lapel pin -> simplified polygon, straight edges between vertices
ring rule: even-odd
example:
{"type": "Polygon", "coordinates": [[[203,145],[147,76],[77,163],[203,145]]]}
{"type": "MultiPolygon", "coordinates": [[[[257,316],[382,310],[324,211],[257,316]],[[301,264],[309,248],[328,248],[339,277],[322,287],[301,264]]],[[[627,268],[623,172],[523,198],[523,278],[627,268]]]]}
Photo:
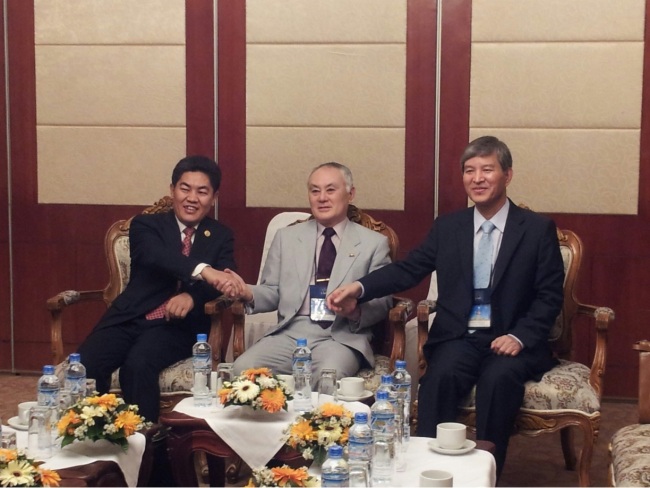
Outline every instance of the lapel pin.
{"type": "Polygon", "coordinates": [[[349,256],[350,257],[355,257],[355,254],[354,253],[350,253],[349,256]]]}
{"type": "Polygon", "coordinates": [[[204,236],[206,237],[210,237],[211,234],[209,230],[205,230],[204,232],[204,236]]]}

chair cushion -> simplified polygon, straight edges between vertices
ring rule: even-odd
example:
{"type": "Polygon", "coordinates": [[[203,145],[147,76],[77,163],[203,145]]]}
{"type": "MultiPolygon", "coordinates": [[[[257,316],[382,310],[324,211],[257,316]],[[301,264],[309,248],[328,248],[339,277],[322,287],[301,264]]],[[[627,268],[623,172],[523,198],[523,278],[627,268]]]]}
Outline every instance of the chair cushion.
{"type": "Polygon", "coordinates": [[[392,372],[390,368],[390,358],[386,356],[376,354],[374,356],[375,364],[374,368],[362,368],[356,375],[364,379],[364,389],[375,392],[381,382],[381,376],[385,374],[391,374],[392,372]]]}
{"type": "Polygon", "coordinates": [[[650,486],[650,446],[650,424],[636,424],[621,428],[612,436],[610,447],[614,485],[635,487],[650,486]]]}
{"type": "MultiPolygon", "coordinates": [[[[583,364],[569,361],[561,360],[560,364],[546,373],[539,382],[531,381],[526,383],[522,408],[533,410],[548,410],[569,409],[578,410],[590,414],[600,410],[600,401],[597,394],[589,383],[590,369],[583,364]]],[[[466,408],[475,408],[475,387],[462,406],[466,408]]]]}
{"type": "MultiPolygon", "coordinates": [[[[186,392],[190,394],[193,382],[192,357],[180,361],[163,370],[159,377],[159,383],[161,394],[172,393],[179,393],[186,392]]],[[[111,380],[111,391],[121,391],[119,383],[119,369],[114,371],[111,380]]]]}

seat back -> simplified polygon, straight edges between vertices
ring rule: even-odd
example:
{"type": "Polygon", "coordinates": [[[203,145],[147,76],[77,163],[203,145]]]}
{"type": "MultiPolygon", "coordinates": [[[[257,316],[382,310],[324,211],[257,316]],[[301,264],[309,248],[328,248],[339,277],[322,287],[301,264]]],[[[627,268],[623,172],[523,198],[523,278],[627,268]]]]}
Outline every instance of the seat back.
{"type": "MultiPolygon", "coordinates": [[[[129,231],[131,222],[133,217],[125,220],[120,220],[111,225],[105,236],[104,245],[105,254],[109,271],[109,281],[103,292],[103,298],[108,308],[119,294],[124,290],[130,279],[131,264],[129,238],[129,231]]],[[[172,200],[170,196],[165,196],[152,205],[146,208],[142,213],[149,214],[165,213],[172,210],[172,200]]]]}
{"type": "Polygon", "coordinates": [[[639,351],[639,408],[639,424],[650,424],[650,341],[646,340],[642,340],[634,344],[633,348],[639,351]]]}

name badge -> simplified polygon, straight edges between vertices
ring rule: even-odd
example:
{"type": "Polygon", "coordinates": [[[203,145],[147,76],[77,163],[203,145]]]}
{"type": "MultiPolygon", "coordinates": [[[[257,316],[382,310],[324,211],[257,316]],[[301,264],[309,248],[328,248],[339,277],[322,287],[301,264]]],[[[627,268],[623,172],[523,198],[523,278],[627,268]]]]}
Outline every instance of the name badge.
{"type": "Polygon", "coordinates": [[[309,289],[310,293],[310,319],[315,322],[328,321],[333,321],[336,317],[335,313],[333,312],[327,307],[326,302],[327,282],[323,283],[319,283],[314,285],[310,285],[309,289]]]}
{"type": "Polygon", "coordinates": [[[469,318],[468,327],[470,330],[485,329],[489,329],[491,326],[491,316],[490,293],[490,288],[486,289],[478,289],[474,290],[474,303],[471,309],[469,318]]]}

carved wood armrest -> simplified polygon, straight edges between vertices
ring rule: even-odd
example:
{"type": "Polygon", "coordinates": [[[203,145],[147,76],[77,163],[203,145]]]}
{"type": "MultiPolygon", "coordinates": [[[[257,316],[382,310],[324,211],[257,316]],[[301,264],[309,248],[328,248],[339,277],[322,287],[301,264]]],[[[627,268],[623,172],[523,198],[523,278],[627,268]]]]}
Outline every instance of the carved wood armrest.
{"type": "Polygon", "coordinates": [[[50,322],[51,334],[51,349],[54,365],[59,363],[64,359],[62,329],[62,312],[67,307],[77,303],[89,301],[104,301],[103,290],[80,291],[72,290],[69,290],[59,293],[46,301],[46,307],[50,312],[51,318],[50,322]]]}
{"type": "Polygon", "coordinates": [[[423,347],[428,337],[429,329],[429,317],[431,313],[435,312],[437,304],[435,300],[423,300],[418,303],[416,313],[418,329],[418,373],[421,378],[426,370],[426,362],[423,351],[423,347]]]}
{"type": "Polygon", "coordinates": [[[633,349],[637,350],[641,352],[650,352],[650,340],[643,340],[639,341],[633,345],[633,349]]]}
{"type": "Polygon", "coordinates": [[[233,358],[236,359],[245,351],[245,303],[241,301],[235,301],[231,309],[233,318],[233,358]]]}
{"type": "Polygon", "coordinates": [[[610,323],[614,321],[615,315],[613,310],[607,307],[599,307],[583,304],[578,304],[578,314],[587,316],[594,319],[596,331],[596,341],[593,360],[591,367],[590,379],[590,383],[600,398],[602,394],[603,386],[603,380],[606,364],[607,334],[610,323]]]}
{"type": "Polygon", "coordinates": [[[406,342],[405,327],[406,323],[412,316],[414,308],[414,304],[412,300],[405,298],[393,296],[393,302],[394,306],[390,309],[388,319],[388,337],[392,339],[390,355],[390,360],[391,368],[394,369],[395,360],[403,360],[405,357],[406,342]]]}
{"type": "Polygon", "coordinates": [[[213,368],[216,369],[217,365],[222,362],[225,351],[223,350],[226,345],[224,339],[226,333],[226,329],[224,325],[224,313],[232,304],[232,300],[223,296],[217,298],[208,302],[204,306],[204,310],[206,314],[210,316],[211,326],[208,341],[211,347],[212,353],[212,360],[213,368]]]}

